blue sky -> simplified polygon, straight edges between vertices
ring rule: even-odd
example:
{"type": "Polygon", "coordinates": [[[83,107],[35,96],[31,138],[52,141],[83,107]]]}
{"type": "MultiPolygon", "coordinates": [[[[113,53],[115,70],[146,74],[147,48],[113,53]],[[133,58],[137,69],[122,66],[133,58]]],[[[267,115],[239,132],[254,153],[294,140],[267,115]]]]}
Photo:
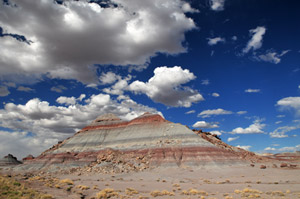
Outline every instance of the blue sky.
{"type": "Polygon", "coordinates": [[[260,153],[275,153],[300,150],[300,64],[300,53],[299,0],[207,0],[195,1],[167,0],[125,1],[121,0],[101,1],[53,1],[31,0],[27,1],[1,0],[0,9],[0,156],[12,153],[20,158],[30,154],[37,155],[54,144],[72,135],[99,115],[111,112],[128,121],[146,111],[162,114],[167,120],[217,134],[227,143],[260,153]]]}

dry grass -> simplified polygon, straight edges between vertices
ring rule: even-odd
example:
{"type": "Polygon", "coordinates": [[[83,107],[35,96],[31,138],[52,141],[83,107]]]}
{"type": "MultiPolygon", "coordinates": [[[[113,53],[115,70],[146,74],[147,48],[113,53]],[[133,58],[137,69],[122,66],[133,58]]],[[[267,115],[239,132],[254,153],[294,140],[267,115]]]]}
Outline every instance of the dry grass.
{"type": "Polygon", "coordinates": [[[170,192],[166,190],[158,191],[160,190],[157,190],[153,191],[149,194],[154,197],[161,196],[175,196],[175,193],[174,192],[170,192]]]}
{"type": "Polygon", "coordinates": [[[18,182],[13,179],[8,177],[0,176],[0,199],[19,199],[17,198],[24,199],[51,199],[53,198],[51,195],[47,194],[42,194],[32,189],[30,189],[26,187],[22,183],[18,182]]]}
{"type": "Polygon", "coordinates": [[[82,190],[87,190],[91,188],[88,186],[83,185],[79,185],[75,187],[78,188],[82,190]]]}
{"type": "Polygon", "coordinates": [[[97,193],[97,194],[96,198],[99,199],[107,199],[115,196],[117,197],[119,196],[119,192],[118,194],[114,189],[110,188],[105,188],[107,189],[104,189],[97,193]]]}
{"type": "Polygon", "coordinates": [[[58,182],[61,184],[73,185],[75,183],[70,179],[63,179],[58,182]]]}
{"type": "Polygon", "coordinates": [[[187,190],[183,190],[181,193],[183,195],[197,195],[208,196],[208,193],[205,191],[201,191],[200,189],[200,191],[196,189],[191,189],[187,190]]]}
{"type": "Polygon", "coordinates": [[[136,190],[132,188],[126,188],[125,193],[125,194],[131,196],[137,194],[138,194],[140,193],[136,190]]]}

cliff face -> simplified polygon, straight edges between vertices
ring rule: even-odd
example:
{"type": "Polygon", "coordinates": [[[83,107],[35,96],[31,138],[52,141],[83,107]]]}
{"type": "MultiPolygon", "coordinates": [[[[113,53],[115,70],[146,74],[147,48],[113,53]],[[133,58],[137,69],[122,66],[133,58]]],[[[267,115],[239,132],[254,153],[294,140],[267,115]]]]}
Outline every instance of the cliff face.
{"type": "Polygon", "coordinates": [[[73,136],[54,146],[50,149],[44,152],[32,161],[27,161],[26,164],[39,164],[43,166],[58,164],[78,166],[89,164],[100,164],[104,162],[108,162],[123,163],[127,161],[137,160],[138,165],[151,166],[167,165],[174,166],[196,165],[217,164],[227,164],[242,163],[243,159],[235,153],[225,149],[203,138],[185,126],[167,121],[159,115],[154,115],[146,112],[144,115],[130,121],[123,121],[114,115],[110,114],[99,117],[89,125],[78,132],[73,136]]]}

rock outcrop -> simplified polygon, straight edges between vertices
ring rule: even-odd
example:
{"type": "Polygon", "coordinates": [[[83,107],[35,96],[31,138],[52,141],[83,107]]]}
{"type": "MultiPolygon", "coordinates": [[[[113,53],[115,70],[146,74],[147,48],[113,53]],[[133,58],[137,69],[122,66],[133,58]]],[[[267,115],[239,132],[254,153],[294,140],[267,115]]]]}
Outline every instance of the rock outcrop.
{"type": "Polygon", "coordinates": [[[34,165],[38,168],[54,165],[59,166],[69,166],[76,167],[86,165],[91,165],[94,167],[100,167],[108,164],[121,165],[125,168],[132,168],[140,170],[154,166],[177,166],[181,167],[188,166],[193,166],[235,164],[245,163],[245,159],[238,154],[236,150],[230,150],[222,145],[223,142],[219,140],[219,144],[214,141],[209,141],[208,137],[204,138],[198,133],[194,132],[185,126],[180,124],[176,124],[166,120],[158,114],[146,113],[130,121],[124,121],[112,114],[103,115],[99,117],[89,125],[84,128],[71,137],[57,144],[34,159],[24,162],[28,165],[34,165]]]}
{"type": "Polygon", "coordinates": [[[4,157],[1,159],[0,160],[0,166],[12,166],[22,164],[22,162],[18,161],[16,157],[15,158],[12,154],[8,154],[8,155],[4,157]]]}

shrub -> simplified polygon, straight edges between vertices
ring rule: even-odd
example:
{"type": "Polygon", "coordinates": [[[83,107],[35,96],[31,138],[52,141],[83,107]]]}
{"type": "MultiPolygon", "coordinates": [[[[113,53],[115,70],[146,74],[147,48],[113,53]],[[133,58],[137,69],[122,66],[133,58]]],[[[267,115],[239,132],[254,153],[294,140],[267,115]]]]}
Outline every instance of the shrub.
{"type": "Polygon", "coordinates": [[[78,188],[82,190],[86,190],[90,189],[90,187],[83,185],[79,185],[75,187],[78,188]]]}
{"type": "Polygon", "coordinates": [[[125,194],[131,196],[137,194],[138,194],[140,193],[136,190],[132,188],[126,188],[125,193],[125,194]]]}
{"type": "Polygon", "coordinates": [[[115,189],[107,188],[105,189],[104,189],[99,192],[98,192],[96,197],[99,199],[107,199],[115,196],[119,196],[119,195],[118,193],[113,190],[115,189]]]}
{"type": "Polygon", "coordinates": [[[75,183],[70,179],[63,179],[61,180],[60,181],[61,184],[73,185],[75,183]]]}

